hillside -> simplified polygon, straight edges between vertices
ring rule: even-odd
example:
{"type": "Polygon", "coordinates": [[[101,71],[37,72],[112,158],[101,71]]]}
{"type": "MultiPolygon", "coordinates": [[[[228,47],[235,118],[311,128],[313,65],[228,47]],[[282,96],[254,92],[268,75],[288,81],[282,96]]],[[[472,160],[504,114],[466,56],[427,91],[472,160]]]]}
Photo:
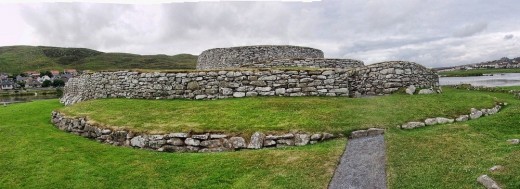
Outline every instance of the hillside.
{"type": "Polygon", "coordinates": [[[197,56],[188,54],[180,54],[172,56],[164,55],[140,55],[124,53],[107,53],[85,48],[68,48],[37,46],[7,46],[5,47],[0,47],[0,72],[14,73],[18,73],[29,70],[34,70],[39,71],[55,69],[56,70],[68,69],[89,70],[103,70],[126,69],[194,69],[197,61],[197,56]]]}

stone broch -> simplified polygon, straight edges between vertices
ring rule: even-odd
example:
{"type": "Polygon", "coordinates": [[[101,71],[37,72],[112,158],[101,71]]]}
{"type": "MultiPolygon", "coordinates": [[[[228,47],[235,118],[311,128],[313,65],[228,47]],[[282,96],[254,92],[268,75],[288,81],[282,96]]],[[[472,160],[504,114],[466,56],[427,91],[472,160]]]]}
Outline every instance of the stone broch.
{"type": "Polygon", "coordinates": [[[168,99],[184,98],[191,99],[207,99],[238,98],[256,96],[346,96],[355,97],[361,95],[378,95],[389,94],[401,88],[408,88],[410,94],[412,88],[425,88],[430,93],[438,92],[438,75],[431,70],[413,62],[397,61],[384,62],[365,66],[361,61],[349,59],[325,59],[321,50],[306,47],[288,46],[248,46],[239,47],[211,49],[203,52],[199,57],[196,71],[156,72],[151,73],[126,71],[87,73],[75,78],[70,79],[66,84],[61,102],[67,105],[91,99],[117,97],[125,98],[168,99]],[[303,67],[297,69],[275,68],[277,67],[303,67]],[[254,68],[249,70],[239,69],[244,67],[254,68]],[[269,69],[253,69],[255,68],[271,68],[269,69]]]}

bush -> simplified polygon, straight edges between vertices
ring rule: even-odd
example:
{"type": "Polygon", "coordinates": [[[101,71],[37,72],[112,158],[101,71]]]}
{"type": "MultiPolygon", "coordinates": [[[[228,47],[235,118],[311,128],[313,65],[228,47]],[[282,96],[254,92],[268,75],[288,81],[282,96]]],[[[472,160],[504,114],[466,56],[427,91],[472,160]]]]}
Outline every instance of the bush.
{"type": "Polygon", "coordinates": [[[52,86],[55,87],[63,87],[65,84],[66,83],[62,80],[56,79],[52,82],[52,86]]]}
{"type": "Polygon", "coordinates": [[[46,80],[42,83],[42,87],[50,87],[52,83],[50,80],[46,80]]]}
{"type": "Polygon", "coordinates": [[[59,98],[61,98],[63,95],[63,90],[60,88],[56,88],[56,93],[59,98]]]}

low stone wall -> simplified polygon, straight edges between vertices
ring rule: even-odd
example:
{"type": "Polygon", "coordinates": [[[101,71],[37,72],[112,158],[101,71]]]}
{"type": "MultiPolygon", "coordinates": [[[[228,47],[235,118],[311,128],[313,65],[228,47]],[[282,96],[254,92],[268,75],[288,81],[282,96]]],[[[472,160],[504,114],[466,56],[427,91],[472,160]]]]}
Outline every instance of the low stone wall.
{"type": "Polygon", "coordinates": [[[419,88],[432,88],[434,91],[439,92],[438,75],[433,71],[421,65],[412,62],[400,61],[391,61],[389,62],[384,62],[357,68],[350,71],[349,83],[351,96],[367,95],[388,94],[398,90],[399,88],[406,87],[413,85],[419,88]]]}
{"type": "Polygon", "coordinates": [[[256,149],[276,147],[297,146],[301,146],[318,143],[336,137],[332,134],[328,133],[316,133],[294,132],[276,135],[266,134],[259,132],[255,133],[249,138],[237,135],[220,133],[177,133],[155,134],[136,133],[126,130],[116,130],[100,127],[83,117],[68,117],[62,113],[53,110],[51,121],[58,129],[72,133],[104,143],[120,146],[125,146],[137,148],[155,150],[163,152],[213,152],[232,151],[244,149],[256,149]]]}
{"type": "Polygon", "coordinates": [[[266,62],[277,59],[300,58],[323,58],[324,56],[322,50],[307,47],[291,46],[286,46],[267,45],[263,46],[249,46],[225,48],[216,48],[203,51],[198,57],[197,66],[197,70],[221,69],[238,68],[245,64],[251,64],[263,62],[266,62]]]}
{"type": "Polygon", "coordinates": [[[351,59],[339,59],[317,58],[306,58],[304,59],[278,59],[267,62],[247,64],[242,65],[241,67],[256,68],[261,68],[284,67],[299,67],[320,68],[347,69],[361,67],[365,66],[362,61],[351,59]]]}
{"type": "Polygon", "coordinates": [[[444,124],[456,122],[462,122],[470,120],[477,119],[483,116],[486,116],[493,115],[499,112],[502,107],[506,105],[506,103],[499,103],[492,108],[486,109],[482,109],[480,110],[473,108],[470,109],[470,113],[468,114],[461,115],[455,118],[446,118],[442,117],[428,118],[421,122],[417,121],[408,122],[402,125],[398,126],[399,128],[404,129],[413,129],[428,126],[440,124],[444,124]]]}
{"type": "Polygon", "coordinates": [[[346,70],[302,70],[298,71],[286,70],[248,71],[241,70],[237,71],[206,71],[182,73],[142,73],[125,71],[113,72],[101,72],[83,75],[69,80],[64,87],[64,95],[60,100],[66,105],[86,100],[92,99],[113,97],[155,99],[173,99],[177,98],[198,99],[213,99],[252,96],[348,96],[348,75],[346,70]]]}

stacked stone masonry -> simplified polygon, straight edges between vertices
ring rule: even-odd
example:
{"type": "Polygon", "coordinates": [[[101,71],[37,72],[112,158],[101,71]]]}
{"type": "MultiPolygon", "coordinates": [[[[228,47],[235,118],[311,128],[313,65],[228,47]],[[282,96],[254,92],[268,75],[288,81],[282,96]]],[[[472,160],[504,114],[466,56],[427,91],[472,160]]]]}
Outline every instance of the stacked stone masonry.
{"type": "Polygon", "coordinates": [[[424,88],[438,86],[438,77],[434,72],[420,65],[409,62],[389,62],[369,66],[365,68],[357,68],[353,70],[346,69],[298,70],[277,70],[273,69],[263,70],[210,71],[181,72],[171,73],[143,73],[127,71],[88,73],[69,80],[64,89],[64,95],[60,101],[66,105],[86,100],[111,97],[122,98],[167,99],[185,98],[190,99],[206,99],[237,98],[249,96],[346,96],[390,94],[399,88],[411,85],[424,88]]]}
{"type": "Polygon", "coordinates": [[[258,63],[254,63],[241,65],[241,67],[250,68],[266,68],[287,67],[296,67],[319,68],[324,68],[345,69],[363,67],[364,65],[362,61],[350,59],[339,59],[317,58],[308,58],[304,59],[278,59],[266,62],[258,63]]]}
{"type": "Polygon", "coordinates": [[[388,62],[379,63],[357,68],[350,70],[349,83],[351,96],[385,94],[389,94],[402,88],[405,88],[412,85],[419,88],[431,88],[434,92],[439,92],[438,75],[433,71],[421,65],[412,62],[400,61],[392,61],[388,62]]]}
{"type": "Polygon", "coordinates": [[[125,146],[137,148],[155,150],[163,152],[213,152],[232,151],[244,149],[256,149],[276,147],[299,146],[313,144],[334,138],[335,136],[329,133],[313,133],[297,132],[273,135],[259,132],[254,133],[251,137],[245,137],[237,135],[220,133],[177,133],[155,134],[136,133],[126,130],[117,130],[99,127],[94,123],[89,122],[85,117],[67,117],[62,113],[54,111],[52,114],[52,122],[58,129],[69,132],[104,143],[120,146],[125,146]]]}
{"type": "Polygon", "coordinates": [[[249,46],[225,48],[216,48],[203,51],[198,57],[197,66],[197,70],[221,69],[238,68],[245,64],[251,64],[267,62],[277,59],[307,58],[323,58],[324,56],[322,50],[307,47],[291,46],[284,46],[266,45],[264,46],[249,46]]]}
{"type": "Polygon", "coordinates": [[[114,97],[158,99],[173,99],[177,98],[200,99],[215,99],[251,96],[348,96],[348,73],[344,70],[289,71],[279,70],[269,70],[267,71],[207,71],[184,73],[143,73],[123,71],[117,72],[102,72],[82,75],[67,82],[64,91],[64,96],[61,101],[67,105],[86,100],[91,99],[114,97]]]}

